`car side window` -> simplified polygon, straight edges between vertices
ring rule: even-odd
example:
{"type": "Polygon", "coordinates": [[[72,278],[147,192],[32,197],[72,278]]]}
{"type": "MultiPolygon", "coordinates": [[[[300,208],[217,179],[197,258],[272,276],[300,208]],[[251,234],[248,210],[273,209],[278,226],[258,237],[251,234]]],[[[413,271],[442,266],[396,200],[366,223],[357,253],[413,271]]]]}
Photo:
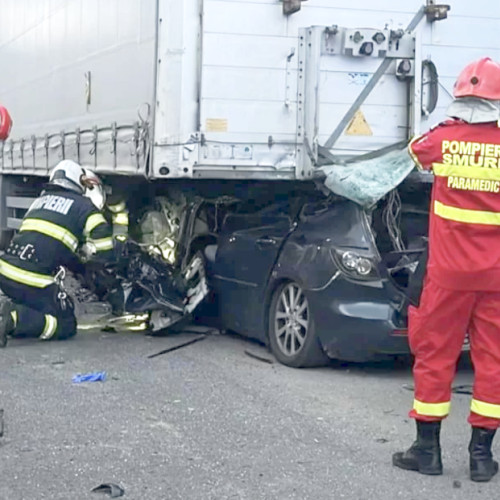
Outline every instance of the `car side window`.
{"type": "Polygon", "coordinates": [[[251,204],[247,206],[240,206],[236,213],[230,213],[225,216],[223,223],[222,231],[226,233],[241,230],[273,225],[287,225],[291,227],[293,222],[293,218],[290,213],[290,204],[288,200],[276,203],[268,204],[255,210],[255,205],[251,204]]]}

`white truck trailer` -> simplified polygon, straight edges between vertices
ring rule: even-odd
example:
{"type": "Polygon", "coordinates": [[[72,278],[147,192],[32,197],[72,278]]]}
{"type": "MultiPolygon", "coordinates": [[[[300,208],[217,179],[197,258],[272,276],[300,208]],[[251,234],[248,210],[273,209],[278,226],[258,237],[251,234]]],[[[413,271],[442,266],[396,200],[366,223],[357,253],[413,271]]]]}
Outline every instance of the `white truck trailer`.
{"type": "Polygon", "coordinates": [[[444,110],[451,100],[454,79],[465,63],[484,54],[499,59],[500,45],[496,30],[500,21],[500,4],[486,0],[449,0],[449,5],[436,5],[433,0],[373,0],[61,0],[2,0],[0,20],[0,103],[8,108],[14,122],[10,138],[0,145],[0,231],[4,239],[19,226],[20,218],[53,166],[63,158],[71,158],[107,176],[109,183],[146,182],[161,194],[161,186],[175,179],[177,188],[201,179],[253,181],[307,181],[313,179],[318,165],[387,146],[428,128],[444,116],[444,110]]]}

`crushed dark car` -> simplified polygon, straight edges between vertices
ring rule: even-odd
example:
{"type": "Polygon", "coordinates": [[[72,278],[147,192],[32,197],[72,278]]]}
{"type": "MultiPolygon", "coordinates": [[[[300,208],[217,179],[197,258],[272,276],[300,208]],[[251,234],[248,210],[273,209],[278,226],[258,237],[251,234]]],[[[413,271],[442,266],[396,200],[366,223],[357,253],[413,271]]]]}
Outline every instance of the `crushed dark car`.
{"type": "Polygon", "coordinates": [[[369,211],[351,201],[333,196],[324,197],[305,194],[289,197],[254,211],[241,207],[225,215],[216,242],[204,250],[209,288],[213,290],[218,304],[218,316],[221,327],[265,342],[279,361],[289,366],[300,367],[323,365],[329,358],[362,361],[408,352],[407,327],[408,292],[426,243],[430,185],[413,176],[369,211]]]}
{"type": "Polygon", "coordinates": [[[210,318],[218,327],[265,343],[280,362],[293,367],[319,366],[332,358],[353,361],[365,361],[408,352],[407,331],[407,312],[418,266],[426,247],[431,179],[414,172],[376,203],[367,208],[312,183],[303,183],[292,190],[287,183],[243,183],[193,184],[193,189],[177,189],[175,185],[166,186],[149,204],[138,203],[136,211],[132,210],[130,238],[125,266],[119,272],[125,291],[125,315],[111,320],[116,324],[133,322],[135,317],[147,324],[151,332],[160,332],[193,317],[200,321],[210,318]]]}
{"type": "Polygon", "coordinates": [[[179,194],[167,193],[136,217],[135,252],[130,257],[124,278],[130,290],[126,308],[128,313],[150,312],[150,321],[154,330],[161,330],[193,315],[203,320],[207,315],[215,318],[220,329],[232,331],[264,342],[280,362],[295,367],[323,365],[330,358],[359,361],[408,352],[407,327],[408,290],[426,241],[430,184],[413,174],[369,210],[340,196],[309,187],[292,191],[272,185],[268,190],[246,188],[232,196],[211,196],[197,191],[176,204],[172,202],[179,194]]]}

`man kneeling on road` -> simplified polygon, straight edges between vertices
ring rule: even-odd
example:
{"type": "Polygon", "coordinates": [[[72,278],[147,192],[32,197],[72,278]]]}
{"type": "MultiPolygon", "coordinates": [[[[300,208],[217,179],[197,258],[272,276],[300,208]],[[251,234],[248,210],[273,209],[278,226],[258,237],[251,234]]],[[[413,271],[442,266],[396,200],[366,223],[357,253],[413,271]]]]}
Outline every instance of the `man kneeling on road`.
{"type": "Polygon", "coordinates": [[[89,198],[101,189],[100,180],[94,173],[70,160],[62,160],[51,172],[49,182],[39,198],[33,202],[22,222],[21,227],[0,260],[0,289],[13,301],[3,300],[0,309],[0,346],[5,347],[8,336],[39,338],[43,340],[57,339],[61,340],[74,336],[77,327],[73,304],[61,286],[66,268],[73,269],[79,265],[77,253],[83,246],[91,246],[95,253],[94,258],[110,263],[114,258],[112,230],[104,217],[89,198]]]}

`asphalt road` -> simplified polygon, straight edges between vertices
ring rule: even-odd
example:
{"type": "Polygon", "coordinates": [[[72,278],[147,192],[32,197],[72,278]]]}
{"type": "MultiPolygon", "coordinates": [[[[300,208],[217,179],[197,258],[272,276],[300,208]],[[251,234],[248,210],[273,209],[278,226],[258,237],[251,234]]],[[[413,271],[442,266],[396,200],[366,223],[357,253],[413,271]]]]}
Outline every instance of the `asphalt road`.
{"type": "MultiPolygon", "coordinates": [[[[339,363],[320,369],[297,370],[248,357],[245,350],[271,359],[265,348],[235,336],[213,335],[198,343],[151,359],[147,356],[194,337],[191,333],[159,338],[146,337],[141,333],[107,333],[86,330],[70,341],[49,343],[17,340],[0,352],[0,406],[5,412],[5,434],[0,440],[0,496],[1,500],[78,499],[110,498],[89,491],[102,483],[116,483],[125,489],[125,499],[206,499],[303,499],[404,500],[499,499],[500,477],[485,485],[471,483],[467,476],[469,430],[466,421],[470,396],[454,394],[452,413],[443,430],[444,476],[428,477],[392,468],[391,453],[407,447],[414,438],[414,424],[406,417],[413,395],[405,386],[412,383],[408,364],[343,365],[339,363]],[[73,374],[106,370],[106,382],[72,384],[73,374]]],[[[459,371],[456,384],[470,384],[472,371],[466,366],[459,371]]]]}

